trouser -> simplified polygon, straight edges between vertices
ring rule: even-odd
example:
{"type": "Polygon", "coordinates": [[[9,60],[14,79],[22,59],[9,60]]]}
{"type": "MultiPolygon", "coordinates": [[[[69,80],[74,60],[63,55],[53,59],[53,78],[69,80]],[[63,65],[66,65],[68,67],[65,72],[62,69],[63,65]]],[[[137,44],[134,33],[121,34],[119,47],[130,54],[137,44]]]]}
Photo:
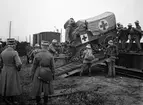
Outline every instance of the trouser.
{"type": "MultiPolygon", "coordinates": [[[[40,96],[36,96],[36,103],[40,103],[41,99],[41,97],[40,96]]],[[[47,103],[48,101],[48,96],[44,96],[44,103],[47,103]]]]}
{"type": "Polygon", "coordinates": [[[127,50],[129,51],[131,49],[133,41],[135,41],[136,44],[138,48],[138,50],[142,50],[140,42],[139,37],[136,37],[132,39],[129,41],[128,49],[127,50]]]}
{"type": "Polygon", "coordinates": [[[27,54],[26,58],[27,56],[27,64],[29,64],[29,56],[27,54]]]}
{"type": "Polygon", "coordinates": [[[125,47],[126,43],[126,40],[121,40],[121,49],[124,50],[125,50],[126,46],[125,47]]]}
{"type": "Polygon", "coordinates": [[[83,63],[82,67],[81,68],[80,76],[82,76],[83,70],[84,72],[87,68],[88,69],[88,73],[90,73],[87,75],[91,76],[91,63],[83,63]]]}
{"type": "Polygon", "coordinates": [[[111,62],[107,62],[108,70],[108,76],[110,76],[115,77],[116,73],[115,72],[115,61],[113,60],[109,61],[111,62]]]}

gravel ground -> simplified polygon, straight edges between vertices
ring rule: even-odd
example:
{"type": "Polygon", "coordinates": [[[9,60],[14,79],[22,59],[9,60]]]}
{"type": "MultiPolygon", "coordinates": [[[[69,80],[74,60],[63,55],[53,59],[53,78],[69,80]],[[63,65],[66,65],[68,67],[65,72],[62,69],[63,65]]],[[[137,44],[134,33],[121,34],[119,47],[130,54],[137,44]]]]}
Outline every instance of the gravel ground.
{"type": "MultiPolygon", "coordinates": [[[[143,105],[143,81],[141,80],[125,77],[118,76],[115,78],[106,78],[105,76],[97,75],[95,76],[89,77],[85,76],[81,77],[77,76],[66,78],[57,78],[59,79],[53,81],[54,88],[55,92],[55,94],[66,94],[68,93],[70,95],[66,95],[54,97],[51,98],[50,101],[49,105],[143,105]]],[[[28,105],[34,105],[34,103],[35,101],[28,100],[30,99],[29,93],[31,92],[31,84],[32,84],[30,79],[29,76],[31,65],[23,65],[21,72],[20,70],[22,89],[23,87],[23,93],[21,96],[21,102],[22,102],[28,105]]]]}

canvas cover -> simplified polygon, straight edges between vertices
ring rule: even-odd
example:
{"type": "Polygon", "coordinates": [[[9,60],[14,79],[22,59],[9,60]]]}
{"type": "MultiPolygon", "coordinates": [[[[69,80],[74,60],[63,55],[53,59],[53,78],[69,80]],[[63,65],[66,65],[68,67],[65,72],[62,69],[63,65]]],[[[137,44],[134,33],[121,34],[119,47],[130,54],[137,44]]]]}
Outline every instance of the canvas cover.
{"type": "Polygon", "coordinates": [[[99,34],[107,32],[113,29],[115,29],[116,25],[116,21],[114,13],[110,12],[106,12],[97,16],[86,19],[81,20],[79,20],[84,22],[87,21],[88,23],[88,28],[93,34],[94,35],[99,35],[99,34]]]}

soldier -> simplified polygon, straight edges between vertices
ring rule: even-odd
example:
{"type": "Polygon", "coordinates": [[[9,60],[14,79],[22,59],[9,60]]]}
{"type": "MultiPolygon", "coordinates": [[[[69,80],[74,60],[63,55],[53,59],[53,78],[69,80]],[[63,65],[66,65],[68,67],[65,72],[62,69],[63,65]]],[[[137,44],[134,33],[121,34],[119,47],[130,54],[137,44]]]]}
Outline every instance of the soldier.
{"type": "Polygon", "coordinates": [[[31,55],[29,55],[32,49],[30,45],[30,43],[28,43],[28,44],[25,49],[26,49],[26,51],[27,63],[27,64],[31,63],[29,62],[30,56],[31,55]]]}
{"type": "MultiPolygon", "coordinates": [[[[117,33],[118,37],[118,41],[122,41],[121,42],[121,51],[125,52],[127,50],[125,48],[127,47],[125,46],[128,39],[128,31],[126,27],[123,27],[122,23],[119,28],[118,26],[117,33]]],[[[120,42],[118,42],[118,43],[119,43],[120,42]]]]}
{"type": "Polygon", "coordinates": [[[55,68],[54,63],[54,59],[53,57],[47,49],[48,49],[49,44],[48,42],[44,42],[40,45],[42,46],[42,50],[37,54],[36,55],[34,58],[34,60],[31,72],[31,77],[33,81],[33,86],[31,94],[31,95],[34,99],[36,96],[36,101],[38,105],[40,104],[40,99],[41,101],[40,97],[42,92],[44,92],[44,104],[47,105],[48,101],[48,95],[54,94],[52,93],[54,92],[53,89],[52,82],[54,75],[55,68]]]}
{"type": "Polygon", "coordinates": [[[31,54],[30,56],[32,57],[32,62],[33,60],[35,55],[41,51],[40,46],[39,44],[35,44],[34,49],[31,54]]]}
{"type": "Polygon", "coordinates": [[[90,44],[89,43],[86,47],[86,49],[83,53],[83,64],[81,68],[80,76],[82,76],[83,70],[84,72],[87,68],[88,69],[88,73],[90,73],[87,75],[91,76],[91,68],[92,62],[94,59],[95,58],[93,54],[92,49],[90,44]]]}
{"type": "Polygon", "coordinates": [[[12,39],[7,39],[7,47],[3,52],[2,50],[0,61],[0,67],[2,68],[0,80],[1,80],[0,83],[0,94],[5,97],[9,100],[13,102],[14,104],[15,96],[16,96],[20,95],[22,92],[20,84],[20,79],[19,72],[21,68],[22,64],[22,63],[19,56],[17,51],[15,51],[15,46],[16,48],[15,41],[15,40],[11,38],[12,39]]]}
{"type": "Polygon", "coordinates": [[[135,27],[136,31],[138,31],[139,36],[139,40],[141,40],[142,34],[142,30],[140,24],[139,26],[139,21],[137,21],[139,20],[135,21],[135,23],[136,29],[135,27]]]}
{"type": "Polygon", "coordinates": [[[54,56],[58,54],[58,52],[56,50],[57,45],[56,47],[57,44],[57,40],[55,39],[53,39],[51,44],[49,46],[49,52],[54,56]]]}
{"type": "Polygon", "coordinates": [[[115,72],[115,61],[116,57],[118,54],[118,49],[116,45],[114,45],[112,40],[108,41],[108,46],[106,51],[105,54],[106,57],[110,59],[107,60],[108,74],[108,77],[115,77],[116,73],[115,72]]]}
{"type": "Polygon", "coordinates": [[[3,48],[2,47],[2,43],[0,41],[0,53],[1,53],[3,48]]]}
{"type": "Polygon", "coordinates": [[[135,28],[133,28],[131,23],[129,23],[128,26],[128,31],[129,37],[128,35],[129,40],[129,44],[127,50],[128,51],[130,51],[130,49],[132,46],[133,41],[135,41],[138,48],[137,52],[141,51],[142,50],[140,42],[139,35],[135,28]]]}
{"type": "Polygon", "coordinates": [[[65,41],[68,43],[72,43],[73,42],[73,38],[72,33],[76,28],[76,23],[74,19],[72,18],[71,18],[64,24],[65,34],[65,41]]]}

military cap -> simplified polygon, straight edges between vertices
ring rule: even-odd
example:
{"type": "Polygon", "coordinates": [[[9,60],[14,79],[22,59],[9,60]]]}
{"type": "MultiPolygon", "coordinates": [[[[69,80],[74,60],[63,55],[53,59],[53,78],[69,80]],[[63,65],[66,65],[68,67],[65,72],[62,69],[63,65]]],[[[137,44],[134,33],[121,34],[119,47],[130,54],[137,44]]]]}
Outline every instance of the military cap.
{"type": "Polygon", "coordinates": [[[40,47],[40,46],[37,42],[34,47],[40,47]]]}
{"type": "Polygon", "coordinates": [[[57,43],[57,41],[58,40],[54,39],[53,38],[52,43],[57,43]]]}
{"type": "Polygon", "coordinates": [[[138,19],[137,21],[136,19],[135,23],[139,23],[138,19]]]}
{"type": "Polygon", "coordinates": [[[128,26],[132,26],[131,22],[130,24],[129,22],[128,26]]]}
{"type": "Polygon", "coordinates": [[[110,40],[109,39],[108,44],[112,44],[113,42],[114,41],[110,40]]]}
{"type": "Polygon", "coordinates": [[[86,47],[87,48],[91,49],[91,45],[89,44],[87,44],[86,47]]]}
{"type": "Polygon", "coordinates": [[[15,45],[16,43],[14,38],[8,38],[6,44],[9,45],[15,45]]]}
{"type": "Polygon", "coordinates": [[[42,41],[41,45],[44,46],[49,46],[49,42],[47,41],[42,41]]]}

